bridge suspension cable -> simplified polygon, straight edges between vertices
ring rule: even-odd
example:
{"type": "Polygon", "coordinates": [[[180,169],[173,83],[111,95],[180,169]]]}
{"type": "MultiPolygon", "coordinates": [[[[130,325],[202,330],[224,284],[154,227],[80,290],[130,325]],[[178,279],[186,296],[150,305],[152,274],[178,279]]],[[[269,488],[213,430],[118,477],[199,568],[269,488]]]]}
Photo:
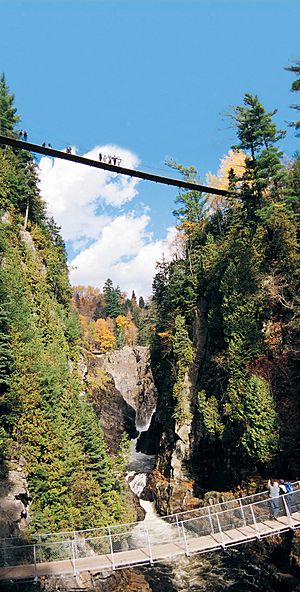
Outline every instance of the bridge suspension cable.
{"type": "Polygon", "coordinates": [[[222,189],[210,187],[200,184],[154,174],[139,170],[132,169],[102,162],[74,154],[70,154],[62,151],[21,140],[3,135],[0,135],[0,144],[41,154],[55,158],[59,158],[65,160],[112,172],[153,182],[174,186],[185,189],[223,196],[225,197],[229,195],[228,191],[222,189]]]}

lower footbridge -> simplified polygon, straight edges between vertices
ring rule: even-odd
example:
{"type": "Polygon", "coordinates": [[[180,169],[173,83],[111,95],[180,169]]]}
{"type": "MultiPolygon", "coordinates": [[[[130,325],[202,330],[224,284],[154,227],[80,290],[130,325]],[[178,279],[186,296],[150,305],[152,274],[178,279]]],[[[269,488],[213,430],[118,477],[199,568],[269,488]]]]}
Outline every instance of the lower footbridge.
{"type": "Polygon", "coordinates": [[[300,489],[298,481],[294,486],[294,491],[271,500],[266,492],[240,498],[182,513],[175,514],[156,519],[89,530],[36,535],[29,540],[14,538],[0,540],[0,580],[23,580],[47,575],[74,574],[85,571],[95,572],[118,569],[146,564],[151,564],[166,559],[170,560],[181,555],[188,556],[220,550],[283,532],[300,528],[300,489]]]}

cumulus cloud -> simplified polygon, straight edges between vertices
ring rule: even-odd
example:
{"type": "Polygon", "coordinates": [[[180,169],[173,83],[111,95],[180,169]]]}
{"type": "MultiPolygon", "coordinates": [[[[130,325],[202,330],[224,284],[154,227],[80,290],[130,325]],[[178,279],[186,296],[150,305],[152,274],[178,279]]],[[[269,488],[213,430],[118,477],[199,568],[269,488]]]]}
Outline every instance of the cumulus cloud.
{"type": "MultiPolygon", "coordinates": [[[[150,209],[140,205],[139,211],[122,212],[123,206],[137,196],[139,180],[67,161],[43,157],[40,161],[40,188],[50,213],[61,227],[63,237],[72,252],[78,253],[70,263],[70,279],[73,284],[93,285],[101,288],[108,277],[112,279],[115,285],[119,284],[129,295],[134,288],[136,294],[146,296],[150,295],[156,263],[164,254],[167,258],[170,254],[172,240],[175,232],[174,227],[168,230],[165,240],[157,240],[147,230],[150,219],[150,209]]],[[[117,154],[122,160],[122,165],[129,168],[136,168],[139,162],[138,157],[128,150],[113,145],[97,146],[83,156],[98,160],[99,152],[112,155],[117,154]]]]}
{"type": "Polygon", "coordinates": [[[147,296],[151,294],[152,284],[156,263],[164,254],[167,259],[170,255],[172,243],[175,233],[174,227],[169,229],[165,240],[153,240],[152,236],[147,233],[147,228],[150,218],[146,215],[138,216],[127,214],[115,218],[103,231],[100,238],[89,247],[83,251],[72,260],[70,276],[72,284],[90,284],[101,288],[108,277],[130,295],[133,289],[139,295],[147,296]]]}
{"type": "MultiPolygon", "coordinates": [[[[103,170],[89,167],[68,161],[43,157],[39,164],[41,193],[47,204],[50,213],[61,227],[65,241],[77,241],[83,238],[98,238],[100,232],[109,221],[108,216],[102,213],[106,205],[118,207],[133,199],[137,194],[138,179],[134,179],[103,170]]],[[[117,154],[122,160],[122,165],[129,168],[136,168],[139,161],[136,155],[128,150],[113,145],[97,146],[83,156],[97,160],[100,151],[104,154],[117,154]]]]}

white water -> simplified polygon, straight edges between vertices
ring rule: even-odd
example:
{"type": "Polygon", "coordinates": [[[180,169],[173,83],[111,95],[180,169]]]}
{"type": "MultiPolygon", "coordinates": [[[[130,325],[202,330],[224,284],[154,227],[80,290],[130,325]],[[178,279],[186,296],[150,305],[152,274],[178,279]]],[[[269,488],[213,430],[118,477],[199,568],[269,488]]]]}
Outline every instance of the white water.
{"type": "Polygon", "coordinates": [[[140,506],[144,509],[145,513],[144,520],[137,524],[134,528],[131,537],[135,546],[143,546],[149,543],[154,544],[169,540],[173,540],[177,532],[176,527],[172,526],[159,517],[155,509],[154,503],[140,498],[147,483],[147,477],[149,472],[153,469],[155,461],[155,455],[149,455],[136,451],[137,440],[131,441],[131,459],[128,468],[128,472],[126,478],[131,489],[139,498],[140,506]]]}
{"type": "Polygon", "coordinates": [[[131,537],[137,547],[145,545],[145,536],[148,543],[148,541],[152,544],[158,544],[164,542],[172,542],[177,536],[177,526],[168,524],[165,520],[159,517],[152,502],[140,499],[140,504],[145,512],[145,516],[144,520],[137,524],[134,528],[131,537]]]}
{"type": "MultiPolygon", "coordinates": [[[[136,473],[133,471],[131,471],[127,474],[126,479],[130,487],[134,494],[140,497],[141,494],[146,485],[147,479],[147,474],[145,473],[136,473]]],[[[140,501],[140,505],[142,505],[141,500],[140,501]]]]}

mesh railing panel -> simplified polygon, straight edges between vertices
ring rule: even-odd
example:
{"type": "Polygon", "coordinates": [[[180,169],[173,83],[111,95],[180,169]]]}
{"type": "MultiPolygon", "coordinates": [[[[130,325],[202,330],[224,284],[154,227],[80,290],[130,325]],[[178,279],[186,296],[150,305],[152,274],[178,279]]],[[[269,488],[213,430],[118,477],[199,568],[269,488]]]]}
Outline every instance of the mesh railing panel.
{"type": "Polygon", "coordinates": [[[32,564],[34,563],[34,545],[25,545],[19,546],[4,547],[0,549],[0,563],[1,567],[17,565],[32,564]]]}
{"type": "Polygon", "coordinates": [[[197,537],[206,536],[212,534],[214,531],[214,526],[211,518],[207,515],[202,517],[193,518],[182,522],[186,538],[189,539],[197,537]]]}
{"type": "Polygon", "coordinates": [[[57,542],[45,543],[36,545],[36,560],[38,563],[58,561],[72,559],[72,541],[65,541],[63,542],[57,542]]]}
{"type": "MultiPolygon", "coordinates": [[[[286,526],[293,525],[288,513],[300,512],[300,489],[295,489],[292,493],[273,499],[268,497],[268,491],[241,498],[233,498],[229,500],[201,508],[167,516],[124,525],[114,525],[110,527],[34,535],[28,542],[20,537],[13,537],[9,539],[0,539],[0,566],[27,564],[55,561],[67,559],[72,559],[73,555],[77,558],[89,557],[95,555],[111,555],[111,545],[114,553],[130,550],[147,549],[158,544],[180,541],[181,545],[186,540],[209,535],[220,535],[220,530],[225,533],[234,529],[239,529],[245,526],[250,526],[259,533],[265,529],[263,522],[287,516],[286,526]]],[[[274,522],[274,529],[282,527],[274,522]]],[[[266,526],[272,527],[269,522],[266,526]]]]}
{"type": "Polygon", "coordinates": [[[95,555],[99,555],[110,554],[111,552],[109,536],[102,536],[100,537],[92,537],[87,539],[81,538],[77,538],[74,542],[74,547],[75,557],[78,558],[90,557],[95,555]]]}

